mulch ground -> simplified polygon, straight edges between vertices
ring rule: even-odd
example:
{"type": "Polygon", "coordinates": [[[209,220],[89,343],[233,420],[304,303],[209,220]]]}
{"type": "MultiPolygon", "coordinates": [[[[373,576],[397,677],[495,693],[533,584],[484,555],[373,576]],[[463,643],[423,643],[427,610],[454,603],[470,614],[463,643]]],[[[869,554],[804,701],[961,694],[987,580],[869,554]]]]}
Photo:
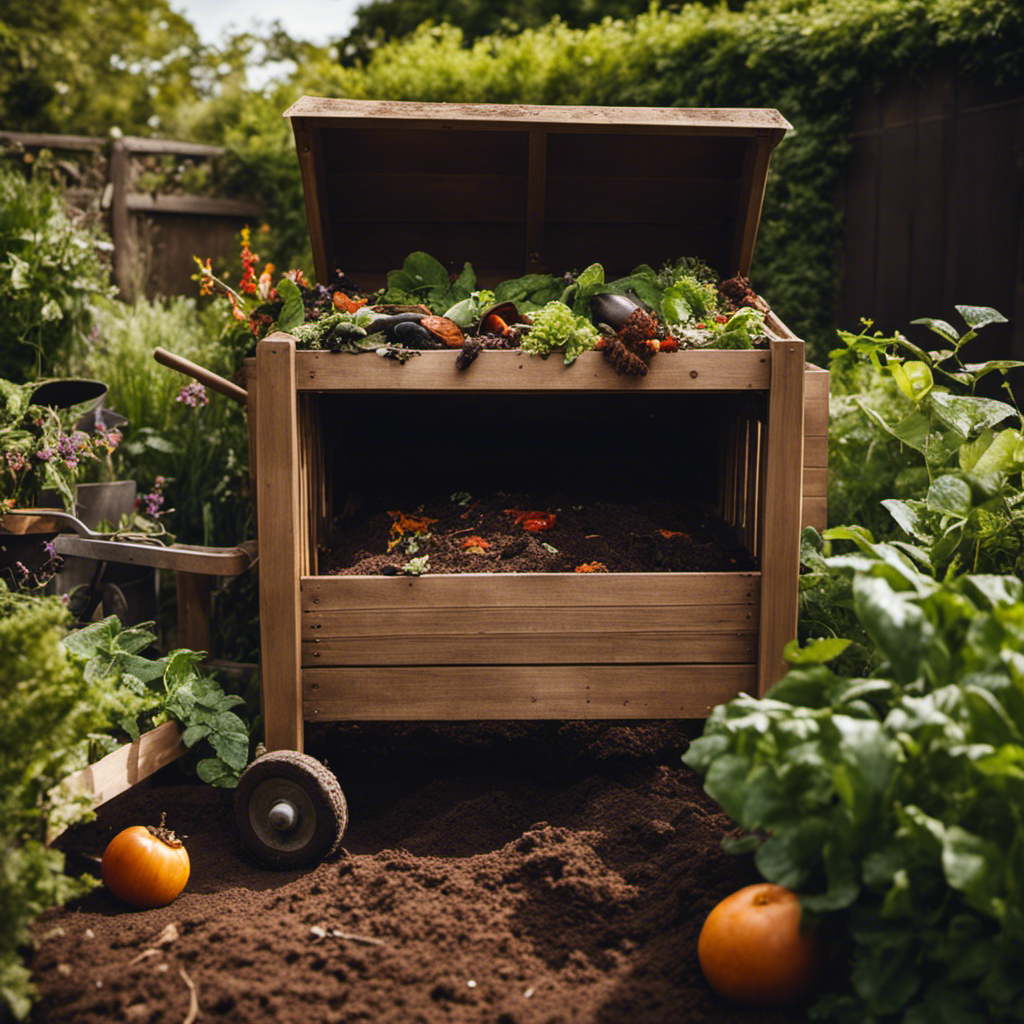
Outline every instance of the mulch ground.
{"type": "Polygon", "coordinates": [[[298,1024],[471,1022],[475,1024],[702,1024],[796,1024],[804,1013],[746,1011],[717,998],[702,981],[695,946],[702,921],[718,899],[757,878],[749,861],[724,855],[718,844],[731,825],[703,793],[699,779],[679,762],[695,723],[466,723],[452,724],[329,725],[308,738],[307,750],[327,760],[346,792],[351,818],[341,852],[311,871],[270,872],[252,864],[240,844],[227,792],[183,783],[173,767],[102,807],[97,821],[72,830],[62,844],[76,856],[97,856],[121,827],[160,819],[185,835],[193,872],[184,893],[168,907],[143,912],[126,908],[103,888],[41,918],[31,965],[41,995],[32,1019],[38,1024],[194,1021],[298,1024]]]}

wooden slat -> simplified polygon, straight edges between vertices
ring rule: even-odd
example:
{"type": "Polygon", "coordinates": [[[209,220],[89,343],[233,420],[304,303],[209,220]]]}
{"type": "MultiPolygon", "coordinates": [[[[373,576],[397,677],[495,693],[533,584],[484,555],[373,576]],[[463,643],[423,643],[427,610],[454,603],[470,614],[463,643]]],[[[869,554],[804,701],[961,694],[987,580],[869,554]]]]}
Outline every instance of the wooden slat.
{"type": "Polygon", "coordinates": [[[127,209],[134,213],[161,214],[182,214],[218,217],[259,218],[263,215],[262,207],[255,203],[238,200],[204,196],[188,195],[168,195],[144,193],[128,193],[125,198],[127,209]]]}
{"type": "Polygon", "coordinates": [[[526,186],[525,245],[526,257],[524,273],[540,272],[545,264],[545,221],[547,206],[547,167],[548,135],[543,132],[529,132],[528,168],[526,186]]]}
{"type": "Polygon", "coordinates": [[[828,525],[827,514],[827,497],[810,497],[804,496],[802,503],[802,526],[811,526],[820,532],[826,529],[828,525]]]}
{"type": "Polygon", "coordinates": [[[276,333],[257,345],[257,474],[258,488],[257,505],[260,564],[261,677],[266,748],[302,750],[303,730],[300,709],[299,570],[302,561],[300,551],[300,528],[298,427],[293,340],[276,333]]]}
{"type": "Polygon", "coordinates": [[[744,545],[753,556],[757,557],[759,550],[760,525],[758,517],[758,487],[760,462],[763,457],[761,425],[758,420],[752,418],[747,420],[747,459],[744,476],[745,504],[743,515],[744,519],[744,545]]]}
{"type": "Polygon", "coordinates": [[[769,383],[770,359],[767,351],[725,351],[681,352],[656,357],[647,377],[627,377],[617,374],[600,352],[586,352],[569,368],[558,357],[543,359],[518,352],[486,351],[465,371],[456,370],[452,351],[426,351],[402,363],[365,354],[301,351],[296,354],[297,388],[315,391],[340,390],[363,392],[458,390],[525,392],[556,390],[598,391],[689,391],[766,389],[769,383]]]}
{"type": "Polygon", "coordinates": [[[764,482],[761,561],[762,573],[760,648],[758,663],[758,691],[762,696],[784,671],[782,652],[785,644],[797,636],[797,604],[804,431],[804,346],[802,342],[780,341],[772,343],[772,375],[768,417],[764,482]]]}
{"type": "Polygon", "coordinates": [[[467,104],[394,101],[369,101],[303,96],[284,113],[285,117],[322,120],[334,127],[362,127],[369,121],[378,121],[391,127],[403,126],[417,130],[448,131],[476,126],[490,130],[509,131],[528,129],[565,130],[568,126],[574,131],[619,132],[626,128],[660,134],[677,131],[689,134],[728,135],[750,135],[763,131],[785,131],[792,127],[776,110],[765,108],[590,107],[546,105],[467,104]]]}
{"type": "Polygon", "coordinates": [[[823,397],[811,396],[805,399],[805,436],[827,436],[829,421],[829,404],[827,394],[823,397]]]}
{"type": "Polygon", "coordinates": [[[810,468],[827,469],[828,463],[828,435],[809,435],[805,434],[804,445],[804,461],[805,471],[810,468]]]}
{"type": "MultiPolygon", "coordinates": [[[[181,738],[182,730],[178,723],[171,720],[141,735],[138,739],[115,750],[97,762],[65,778],[58,786],[62,798],[83,794],[90,794],[92,807],[101,805],[135,785],[184,754],[187,750],[181,738]]],[[[62,831],[62,827],[48,834],[47,841],[51,843],[62,831]]]]}
{"type": "Polygon", "coordinates": [[[521,574],[428,575],[420,577],[326,576],[301,579],[301,605],[304,613],[322,613],[331,609],[377,609],[389,614],[391,609],[434,608],[466,609],[481,608],[531,607],[556,609],[583,605],[595,608],[641,606],[757,605],[760,588],[760,573],[729,572],[721,573],[521,574]]]}
{"type": "Polygon", "coordinates": [[[803,471],[803,497],[827,497],[828,481],[828,468],[810,468],[805,464],[803,471]]]}
{"type": "Polygon", "coordinates": [[[758,632],[641,632],[628,629],[628,619],[617,629],[577,637],[561,631],[520,634],[489,633],[476,636],[444,634],[395,635],[382,638],[330,638],[302,643],[303,667],[353,665],[579,664],[690,663],[751,663],[757,658],[758,632]]]}
{"type": "Polygon", "coordinates": [[[756,684],[756,666],[748,665],[557,666],[499,666],[373,667],[310,669],[303,671],[304,715],[307,720],[431,720],[678,718],[706,717],[714,707],[741,692],[753,692],[756,684]]]}
{"type": "Polygon", "coordinates": [[[220,576],[240,575],[253,564],[254,551],[243,544],[233,548],[219,548],[176,544],[168,546],[113,540],[85,538],[72,534],[62,534],[53,541],[58,554],[114,563],[165,569],[172,571],[220,576]]]}
{"type": "Polygon", "coordinates": [[[744,204],[737,219],[733,248],[732,266],[736,268],[736,273],[745,276],[749,276],[763,202],[771,153],[773,148],[781,139],[781,134],[764,135],[747,151],[744,169],[738,194],[740,202],[744,204]]]}
{"type": "Polygon", "coordinates": [[[348,607],[302,612],[301,635],[305,642],[341,638],[372,638],[385,639],[397,636],[430,636],[436,633],[481,637],[497,634],[530,635],[541,632],[575,635],[601,634],[608,631],[610,624],[629,620],[629,631],[641,633],[728,631],[750,630],[757,621],[758,603],[754,601],[736,604],[649,605],[565,605],[555,615],[545,606],[514,606],[453,607],[444,605],[390,608],[384,614],[380,608],[364,608],[356,604],[348,607]]]}

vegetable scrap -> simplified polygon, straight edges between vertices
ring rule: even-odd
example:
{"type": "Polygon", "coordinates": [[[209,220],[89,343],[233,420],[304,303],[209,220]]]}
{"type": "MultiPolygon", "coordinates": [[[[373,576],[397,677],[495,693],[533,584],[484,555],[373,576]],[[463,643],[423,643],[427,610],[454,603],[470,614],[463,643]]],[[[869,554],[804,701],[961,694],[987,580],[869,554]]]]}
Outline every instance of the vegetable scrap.
{"type": "Polygon", "coordinates": [[[574,572],[581,573],[608,572],[608,568],[604,563],[597,561],[581,564],[575,567],[574,572]]]}
{"type": "Polygon", "coordinates": [[[477,554],[486,554],[487,550],[490,546],[490,543],[482,537],[474,535],[466,538],[461,545],[462,549],[468,553],[477,554]]]}
{"type": "Polygon", "coordinates": [[[532,533],[544,532],[553,528],[556,518],[553,513],[537,511],[525,511],[518,509],[505,509],[506,514],[514,516],[513,520],[516,525],[522,525],[525,530],[532,533]]]}
{"type": "Polygon", "coordinates": [[[410,538],[418,537],[423,538],[429,537],[429,527],[438,520],[424,516],[408,515],[400,511],[389,511],[388,514],[392,519],[390,534],[387,550],[390,552],[410,538]]]}
{"type": "Polygon", "coordinates": [[[655,355],[704,348],[738,349],[766,345],[769,335],[764,319],[770,309],[741,276],[720,281],[716,273],[698,258],[681,258],[658,269],[643,263],[622,277],[607,280],[603,265],[594,262],[578,273],[532,274],[500,282],[493,289],[479,288],[474,269],[467,261],[457,273],[427,253],[418,251],[407,256],[401,268],[388,272],[386,286],[363,294],[342,274],[326,285],[310,286],[289,272],[276,287],[255,288],[250,266],[243,297],[213,277],[207,266],[198,260],[201,288],[219,290],[235,303],[236,314],[248,323],[257,339],[276,329],[292,333],[299,348],[356,354],[368,351],[403,362],[422,350],[456,350],[455,367],[466,371],[484,351],[506,349],[544,358],[558,352],[569,367],[586,351],[599,350],[617,374],[646,376],[655,355]]]}

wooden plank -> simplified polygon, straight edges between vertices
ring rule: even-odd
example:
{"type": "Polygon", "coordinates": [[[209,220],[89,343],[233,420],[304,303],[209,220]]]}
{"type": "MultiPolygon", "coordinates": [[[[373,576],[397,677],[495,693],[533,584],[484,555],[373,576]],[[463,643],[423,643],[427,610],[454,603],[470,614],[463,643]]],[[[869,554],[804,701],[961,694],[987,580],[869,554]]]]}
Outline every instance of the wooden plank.
{"type": "Polygon", "coordinates": [[[645,605],[567,605],[560,608],[556,618],[545,606],[514,606],[452,607],[444,605],[386,609],[364,608],[357,605],[302,613],[301,634],[304,642],[341,638],[370,638],[385,639],[397,636],[429,636],[439,633],[482,638],[497,634],[518,635],[555,632],[565,635],[585,635],[606,632],[612,624],[629,620],[629,630],[641,633],[728,631],[749,631],[758,620],[758,604],[755,600],[737,604],[645,605]]]}
{"type": "Polygon", "coordinates": [[[756,558],[759,550],[760,525],[758,516],[759,502],[758,496],[759,466],[764,454],[762,442],[763,438],[760,421],[752,418],[747,421],[747,460],[744,474],[745,504],[743,515],[744,523],[744,546],[756,558]]]}
{"type": "Polygon", "coordinates": [[[179,571],[176,575],[176,583],[178,646],[207,653],[212,650],[212,638],[210,620],[212,580],[210,576],[179,571]]]}
{"type": "MultiPolygon", "coordinates": [[[[178,722],[168,721],[143,734],[136,740],[118,748],[95,763],[67,777],[56,787],[62,798],[83,794],[90,794],[93,807],[101,805],[135,785],[184,754],[187,750],[181,738],[182,730],[178,722]]],[[[47,834],[47,842],[52,842],[64,829],[58,828],[47,834]]]]}
{"type": "Polygon", "coordinates": [[[257,475],[258,487],[257,504],[260,575],[259,601],[261,628],[261,654],[260,665],[266,745],[269,750],[284,749],[303,750],[303,726],[300,710],[299,570],[301,564],[300,543],[298,420],[295,381],[294,341],[277,332],[257,345],[257,475]]]}
{"type": "Polygon", "coordinates": [[[357,606],[361,611],[376,609],[389,613],[391,609],[448,608],[455,614],[461,609],[535,607],[539,608],[648,606],[757,605],[760,591],[760,574],[755,572],[725,572],[721,573],[507,574],[428,575],[420,577],[329,576],[301,578],[301,606],[304,613],[323,613],[331,609],[346,610],[357,606]]]}
{"type": "Polygon", "coordinates": [[[253,565],[254,553],[250,546],[240,545],[233,548],[220,548],[174,544],[166,546],[108,539],[97,539],[62,533],[53,542],[58,554],[114,563],[165,569],[172,571],[223,576],[239,575],[253,565]]]}
{"type": "Polygon", "coordinates": [[[804,405],[805,409],[805,436],[827,436],[829,423],[829,406],[828,395],[821,398],[812,396],[805,399],[804,405]]]}
{"type": "Polygon", "coordinates": [[[702,665],[600,666],[502,666],[372,667],[307,669],[303,673],[303,713],[307,720],[425,720],[704,718],[717,705],[742,692],[753,692],[756,685],[756,666],[748,665],[702,665]]]}
{"type": "Polygon", "coordinates": [[[330,206],[324,193],[325,179],[322,150],[319,133],[311,133],[305,120],[299,119],[292,122],[299,164],[316,279],[322,282],[331,281],[335,270],[335,242],[324,233],[328,222],[326,214],[330,206]]]}
{"type": "Polygon", "coordinates": [[[128,193],[126,197],[126,207],[132,213],[198,215],[216,217],[259,218],[263,215],[262,207],[255,203],[237,200],[213,197],[192,195],[167,195],[144,193],[128,193]]]}
{"type": "Polygon", "coordinates": [[[804,460],[805,474],[809,468],[822,468],[827,469],[828,463],[828,435],[809,435],[805,434],[804,445],[804,460]]]}
{"type": "Polygon", "coordinates": [[[54,150],[72,150],[101,151],[107,144],[109,140],[105,137],[96,137],[77,135],[67,135],[51,133],[31,133],[0,130],[0,141],[10,142],[30,148],[43,147],[54,150]]]}
{"type": "Polygon", "coordinates": [[[827,514],[827,497],[818,497],[804,496],[802,503],[802,526],[811,526],[820,532],[826,529],[828,525],[827,514]]]}
{"type": "Polygon", "coordinates": [[[584,352],[571,367],[565,367],[560,358],[543,359],[512,351],[484,351],[467,371],[456,370],[453,351],[425,351],[402,364],[365,354],[301,351],[296,353],[297,388],[304,391],[341,390],[372,393],[399,390],[410,393],[438,390],[461,390],[513,392],[574,391],[698,391],[767,389],[771,367],[769,353],[760,350],[685,352],[656,356],[647,377],[627,377],[617,374],[600,352],[584,352]]]}
{"type": "Polygon", "coordinates": [[[758,632],[643,632],[630,629],[626,619],[618,630],[611,628],[602,633],[572,635],[561,631],[526,634],[487,633],[476,636],[442,633],[363,638],[326,638],[302,643],[303,667],[377,665],[530,664],[741,663],[751,663],[757,658],[758,632]]]}
{"type": "Polygon", "coordinates": [[[161,154],[199,157],[216,157],[221,156],[227,151],[224,147],[190,142],[142,137],[128,136],[122,139],[128,152],[137,153],[161,154]]]}
{"type": "Polygon", "coordinates": [[[762,573],[760,647],[758,662],[758,693],[762,696],[784,671],[783,648],[797,633],[797,610],[804,431],[804,346],[802,342],[779,341],[772,343],[772,383],[769,400],[764,481],[761,563],[762,573]]]}
{"type": "Polygon", "coordinates": [[[422,130],[449,131],[473,126],[501,131],[542,130],[558,130],[620,132],[626,127],[638,132],[725,135],[747,135],[766,130],[789,130],[792,126],[774,109],[752,108],[585,107],[581,106],[435,103],[400,101],[369,101],[303,96],[284,112],[284,117],[321,120],[339,127],[365,125],[367,121],[382,121],[393,127],[401,126],[422,130]]]}
{"type": "Polygon", "coordinates": [[[130,232],[127,198],[129,179],[129,158],[123,139],[116,139],[112,142],[110,161],[110,180],[112,188],[111,218],[113,250],[113,279],[122,301],[131,302],[134,298],[134,283],[132,274],[134,247],[130,232]]]}
{"type": "Polygon", "coordinates": [[[775,145],[781,140],[781,136],[762,136],[747,152],[739,193],[741,204],[736,222],[733,242],[732,265],[736,274],[749,276],[764,197],[771,152],[775,145]]]}
{"type": "Polygon", "coordinates": [[[525,246],[526,256],[524,273],[540,273],[545,266],[544,255],[544,239],[547,204],[547,132],[529,132],[528,166],[526,186],[525,233],[525,246]]]}

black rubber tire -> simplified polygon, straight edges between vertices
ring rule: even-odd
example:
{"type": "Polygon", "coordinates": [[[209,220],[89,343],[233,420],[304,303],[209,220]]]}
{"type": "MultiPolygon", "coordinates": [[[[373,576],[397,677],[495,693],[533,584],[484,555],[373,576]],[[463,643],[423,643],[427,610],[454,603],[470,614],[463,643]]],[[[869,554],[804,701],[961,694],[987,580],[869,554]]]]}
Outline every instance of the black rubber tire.
{"type": "Polygon", "coordinates": [[[269,868],[290,869],[315,866],[337,849],[347,826],[347,805],[338,781],[332,772],[316,759],[295,751],[279,750],[265,754],[252,763],[242,775],[235,791],[234,803],[236,820],[243,841],[256,860],[269,868]],[[287,832],[281,832],[270,826],[267,816],[268,807],[283,796],[290,800],[299,811],[297,824],[287,832]]]}

